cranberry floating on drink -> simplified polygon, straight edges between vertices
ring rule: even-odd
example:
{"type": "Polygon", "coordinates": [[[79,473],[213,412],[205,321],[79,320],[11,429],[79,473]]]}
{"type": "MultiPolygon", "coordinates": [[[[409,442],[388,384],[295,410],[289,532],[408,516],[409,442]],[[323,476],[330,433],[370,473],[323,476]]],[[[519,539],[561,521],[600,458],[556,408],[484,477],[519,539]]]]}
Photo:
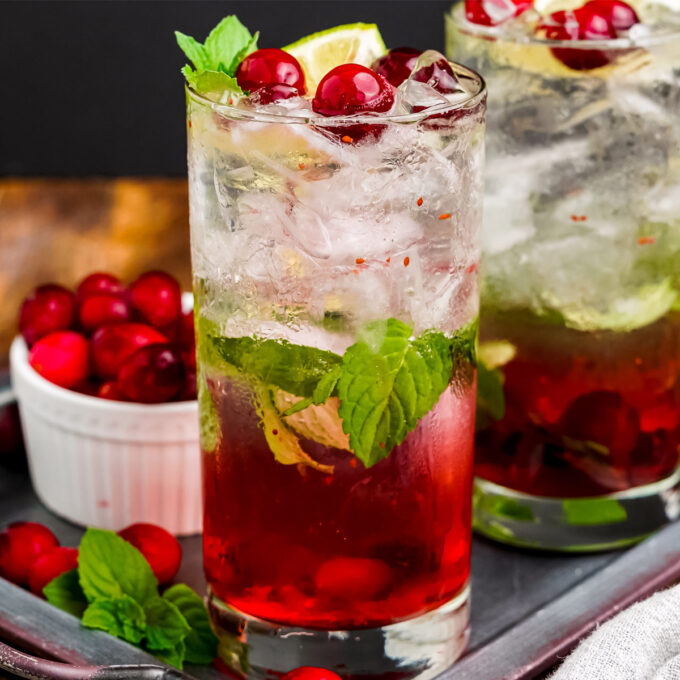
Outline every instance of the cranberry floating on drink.
{"type": "Polygon", "coordinates": [[[226,17],[214,31],[242,35],[219,56],[191,37],[177,34],[194,66],[187,65],[190,211],[197,339],[198,392],[204,483],[204,563],[213,623],[223,642],[223,662],[237,673],[316,680],[367,674],[362,659],[371,656],[371,675],[432,676],[448,667],[462,651],[467,636],[472,450],[474,431],[478,248],[485,91],[479,75],[442,57],[420,63],[422,82],[414,75],[421,53],[405,47],[388,53],[374,24],[351,24],[312,35],[284,48],[288,61],[274,48],[257,49],[235,17],[226,17]],[[279,75],[293,58],[304,72],[305,90],[279,75]],[[274,100],[275,87],[297,87],[291,96],[274,100]],[[431,115],[455,111],[458,115],[431,121],[431,115]],[[306,666],[291,672],[290,659],[306,666]]]}
{"type": "Polygon", "coordinates": [[[581,3],[537,0],[533,9],[494,25],[470,17],[469,5],[454,7],[447,18],[448,53],[453,59],[467,59],[482,72],[490,90],[483,241],[484,260],[478,374],[478,407],[475,467],[477,477],[476,526],[491,538],[528,547],[572,551],[622,547],[643,538],[678,515],[680,444],[680,94],[680,9],[653,1],[632,4],[619,0],[591,0],[581,3]]]}

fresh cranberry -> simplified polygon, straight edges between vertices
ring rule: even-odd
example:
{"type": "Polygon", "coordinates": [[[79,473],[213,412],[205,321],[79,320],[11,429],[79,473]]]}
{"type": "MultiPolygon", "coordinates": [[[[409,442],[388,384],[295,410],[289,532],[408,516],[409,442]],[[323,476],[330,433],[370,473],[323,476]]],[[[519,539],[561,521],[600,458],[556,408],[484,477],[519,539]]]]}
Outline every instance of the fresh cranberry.
{"type": "Polygon", "coordinates": [[[98,327],[130,320],[131,316],[131,309],[129,304],[124,298],[109,294],[97,294],[85,298],[80,307],[79,312],[79,320],[81,325],[85,331],[90,332],[94,331],[98,327]]]}
{"type": "Polygon", "coordinates": [[[607,391],[596,391],[580,396],[569,406],[562,419],[561,430],[566,437],[583,442],[591,442],[606,448],[605,456],[614,466],[627,467],[630,454],[637,444],[640,432],[640,427],[637,412],[623,400],[620,394],[607,391]]]}
{"type": "Polygon", "coordinates": [[[265,86],[281,84],[294,87],[300,95],[305,94],[305,84],[304,73],[301,66],[295,57],[280,49],[274,48],[265,48],[256,51],[245,57],[236,70],[236,78],[240,87],[246,91],[254,91],[265,86]]]}
{"type": "Polygon", "coordinates": [[[150,271],[140,276],[130,287],[130,297],[132,305],[144,321],[156,327],[162,327],[172,323],[178,319],[181,313],[181,289],[176,279],[167,273],[159,271],[150,271]]]}
{"type": "Polygon", "coordinates": [[[533,0],[465,0],[465,11],[466,19],[471,22],[479,25],[490,26],[497,25],[519,15],[533,6],[533,0]]]}
{"type": "Polygon", "coordinates": [[[318,86],[312,105],[314,111],[326,116],[349,115],[372,112],[386,112],[391,108],[394,102],[394,95],[393,88],[384,77],[365,67],[354,63],[339,65],[333,69],[323,77],[318,86]]]}
{"type": "Polygon", "coordinates": [[[115,381],[107,381],[100,385],[96,393],[99,398],[117,401],[126,401],[125,397],[118,387],[117,382],[115,381]]]}
{"type": "Polygon", "coordinates": [[[33,563],[29,571],[29,589],[36,595],[44,597],[43,590],[45,586],[60,575],[77,567],[78,565],[78,551],[76,548],[64,547],[57,547],[40,555],[37,560],[33,563]]]}
{"type": "Polygon", "coordinates": [[[296,97],[300,94],[296,88],[290,85],[278,83],[274,84],[266,85],[257,89],[251,94],[250,99],[255,103],[264,105],[273,103],[277,101],[296,97]]]}
{"type": "Polygon", "coordinates": [[[162,527],[148,523],[136,523],[120,531],[119,535],[139,550],[146,559],[160,584],[168,583],[175,577],[179,569],[182,557],[182,549],[176,538],[162,527]]]}
{"type": "Polygon", "coordinates": [[[169,401],[178,395],[184,384],[185,376],[184,368],[179,354],[170,344],[153,344],[143,347],[127,358],[120,366],[118,373],[117,384],[120,391],[128,400],[145,403],[160,403],[169,401]]]}
{"type": "Polygon", "coordinates": [[[414,80],[428,84],[437,91],[443,94],[448,94],[461,91],[461,88],[450,64],[444,57],[433,62],[418,69],[413,75],[414,80]]]}
{"type": "Polygon", "coordinates": [[[121,296],[125,293],[125,288],[119,279],[113,275],[105,272],[95,272],[82,280],[77,289],[77,295],[78,299],[81,303],[86,298],[92,295],[105,294],[103,293],[114,295],[121,296]]]}
{"type": "Polygon", "coordinates": [[[197,397],[197,375],[195,367],[188,367],[185,361],[185,381],[181,391],[178,397],[178,401],[194,401],[197,397]]]}
{"type": "Polygon", "coordinates": [[[414,68],[421,51],[408,47],[401,47],[390,50],[386,55],[379,58],[371,65],[371,69],[385,78],[392,86],[397,87],[409,77],[414,68]]]}
{"type": "Polygon", "coordinates": [[[303,666],[292,670],[283,676],[282,680],[341,680],[341,677],[337,674],[329,670],[319,667],[303,666]]]}
{"type": "Polygon", "coordinates": [[[19,329],[29,347],[41,338],[55,331],[68,329],[73,326],[76,316],[76,306],[75,297],[72,292],[61,286],[53,284],[41,285],[21,303],[19,319],[19,329]]]}
{"type": "MultiPolygon", "coordinates": [[[[575,40],[605,40],[615,38],[616,32],[613,26],[606,17],[588,3],[579,9],[572,11],[559,11],[552,14],[548,24],[541,24],[539,28],[543,30],[547,39],[564,41],[575,40]]],[[[611,60],[610,54],[604,50],[584,49],[580,45],[578,48],[558,47],[551,48],[552,54],[567,67],[576,70],[590,70],[607,65],[611,60]]]]}
{"type": "Polygon", "coordinates": [[[392,570],[384,561],[372,558],[348,557],[337,557],[322,563],[315,576],[315,584],[319,594],[335,598],[341,597],[349,601],[375,599],[384,594],[390,588],[393,578],[392,570]]]}
{"type": "Polygon", "coordinates": [[[183,347],[195,347],[194,311],[192,310],[182,314],[181,324],[179,341],[183,347]]]}
{"type": "Polygon", "coordinates": [[[0,533],[0,576],[18,585],[28,585],[30,568],[40,555],[59,546],[59,542],[53,533],[46,527],[40,524],[31,522],[18,522],[9,525],[7,529],[0,533]]]}
{"type": "Polygon", "coordinates": [[[91,339],[92,358],[94,371],[102,380],[109,380],[115,378],[122,363],[130,356],[141,347],[154,343],[167,343],[167,338],[157,330],[145,324],[135,323],[121,323],[100,328],[94,333],[91,339]]]}
{"type": "MultiPolygon", "coordinates": [[[[387,112],[392,108],[394,101],[394,89],[384,77],[361,65],[350,63],[336,67],[323,77],[318,86],[312,105],[314,111],[325,116],[346,116],[374,112],[387,112]]],[[[321,127],[322,131],[341,139],[343,143],[356,143],[367,137],[378,137],[384,129],[384,125],[372,124],[354,124],[331,127],[321,127]]]]}
{"type": "Polygon", "coordinates": [[[621,0],[591,0],[584,6],[592,9],[595,12],[606,19],[616,31],[623,31],[628,30],[634,25],[640,22],[637,14],[631,6],[621,0]]]}
{"type": "Polygon", "coordinates": [[[66,388],[71,388],[86,380],[90,373],[89,343],[85,337],[73,331],[57,331],[42,338],[32,347],[29,353],[28,360],[33,369],[46,379],[53,383],[66,388]]]}

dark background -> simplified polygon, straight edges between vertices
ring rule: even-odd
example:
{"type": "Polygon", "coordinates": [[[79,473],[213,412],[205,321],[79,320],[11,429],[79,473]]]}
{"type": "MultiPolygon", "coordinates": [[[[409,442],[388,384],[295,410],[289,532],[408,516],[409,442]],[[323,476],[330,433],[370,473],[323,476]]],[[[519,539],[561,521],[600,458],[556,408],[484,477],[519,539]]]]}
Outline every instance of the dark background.
{"type": "Polygon", "coordinates": [[[59,1],[0,1],[0,61],[3,71],[0,99],[0,176],[60,176],[181,175],[185,173],[184,100],[180,67],[186,62],[175,41],[173,31],[179,29],[202,40],[221,17],[234,12],[251,31],[261,31],[260,47],[280,47],[308,34],[340,24],[360,21],[377,23],[388,46],[410,45],[423,49],[432,48],[444,51],[444,14],[452,0],[243,0],[233,1],[103,0],[59,1]]]}

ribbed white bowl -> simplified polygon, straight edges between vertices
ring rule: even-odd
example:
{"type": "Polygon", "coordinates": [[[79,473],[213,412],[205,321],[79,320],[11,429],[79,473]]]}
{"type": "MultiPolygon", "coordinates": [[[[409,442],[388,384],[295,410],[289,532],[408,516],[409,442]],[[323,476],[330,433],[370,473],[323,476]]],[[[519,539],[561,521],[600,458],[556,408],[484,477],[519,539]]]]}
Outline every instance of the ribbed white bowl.
{"type": "Polygon", "coordinates": [[[202,528],[202,498],[197,401],[149,405],[111,401],[85,395],[61,388],[41,377],[28,363],[28,351],[23,339],[19,337],[14,340],[10,352],[11,377],[19,405],[31,476],[36,493],[45,505],[59,515],[77,524],[119,530],[134,522],[152,522],[179,536],[200,533],[202,528]]]}

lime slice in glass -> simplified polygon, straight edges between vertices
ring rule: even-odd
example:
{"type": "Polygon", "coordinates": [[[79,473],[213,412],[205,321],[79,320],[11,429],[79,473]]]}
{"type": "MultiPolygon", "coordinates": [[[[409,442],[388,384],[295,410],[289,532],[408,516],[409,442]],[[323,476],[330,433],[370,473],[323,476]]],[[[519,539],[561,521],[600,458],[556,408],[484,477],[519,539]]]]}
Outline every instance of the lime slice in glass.
{"type": "Polygon", "coordinates": [[[332,68],[347,63],[355,63],[368,67],[387,50],[376,24],[356,23],[339,26],[307,36],[283,48],[287,52],[294,56],[301,64],[305,73],[307,89],[308,93],[314,93],[319,82],[332,68]]]}

